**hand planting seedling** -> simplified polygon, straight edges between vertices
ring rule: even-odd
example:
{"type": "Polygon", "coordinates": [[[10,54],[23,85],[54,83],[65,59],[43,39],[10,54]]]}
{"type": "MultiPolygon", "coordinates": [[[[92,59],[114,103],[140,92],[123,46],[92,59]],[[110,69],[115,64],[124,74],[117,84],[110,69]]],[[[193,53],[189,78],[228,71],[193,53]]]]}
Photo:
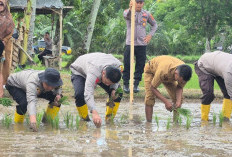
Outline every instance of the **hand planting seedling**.
{"type": "Polygon", "coordinates": [[[4,106],[9,107],[7,106],[12,106],[13,101],[11,99],[7,98],[0,98],[0,104],[2,104],[4,106]]]}

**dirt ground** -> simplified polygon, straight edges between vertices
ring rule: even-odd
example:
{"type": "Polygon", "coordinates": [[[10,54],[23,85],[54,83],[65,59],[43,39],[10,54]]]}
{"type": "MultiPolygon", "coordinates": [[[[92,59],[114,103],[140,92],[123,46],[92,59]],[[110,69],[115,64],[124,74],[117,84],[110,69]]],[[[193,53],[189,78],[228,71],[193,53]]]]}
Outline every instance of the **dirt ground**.
{"type": "MultiPolygon", "coordinates": [[[[92,122],[85,122],[81,121],[78,129],[74,128],[67,128],[62,117],[68,112],[75,116],[78,115],[72,98],[70,106],[62,106],[59,114],[60,120],[59,126],[60,130],[52,129],[50,125],[42,124],[39,129],[38,133],[32,133],[25,121],[23,125],[17,124],[11,124],[9,129],[0,124],[0,156],[30,156],[34,157],[41,156],[51,157],[62,156],[88,156],[117,157],[126,156],[130,157],[165,156],[221,156],[232,156],[232,126],[231,122],[224,122],[222,127],[219,126],[219,122],[218,115],[222,107],[221,103],[217,102],[212,105],[208,123],[201,123],[200,116],[200,102],[197,100],[193,102],[188,100],[182,107],[191,110],[193,118],[190,129],[186,130],[186,121],[183,117],[183,123],[179,126],[175,126],[172,122],[169,130],[166,128],[168,118],[172,118],[172,113],[167,111],[162,103],[158,102],[154,108],[154,117],[156,114],[159,118],[159,128],[154,118],[152,124],[145,121],[144,105],[142,101],[135,101],[132,107],[129,105],[128,101],[124,99],[112,124],[105,124],[104,116],[105,114],[105,100],[101,99],[97,101],[97,108],[103,121],[102,127],[97,129],[92,122]],[[212,121],[213,113],[217,113],[217,121],[215,126],[212,121]]],[[[5,113],[13,114],[15,110],[15,106],[9,107],[8,108],[0,106],[0,119],[2,119],[5,113]]],[[[39,100],[38,112],[44,111],[47,101],[39,100]]]]}

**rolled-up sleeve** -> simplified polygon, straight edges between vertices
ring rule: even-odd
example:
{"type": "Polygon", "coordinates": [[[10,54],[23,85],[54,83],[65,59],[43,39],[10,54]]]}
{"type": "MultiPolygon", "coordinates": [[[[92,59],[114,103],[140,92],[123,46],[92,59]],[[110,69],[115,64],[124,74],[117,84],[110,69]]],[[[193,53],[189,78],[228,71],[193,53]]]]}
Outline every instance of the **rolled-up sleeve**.
{"type": "Polygon", "coordinates": [[[126,20],[130,20],[131,18],[131,11],[128,9],[126,9],[123,14],[123,15],[126,20]]]}
{"type": "Polygon", "coordinates": [[[34,115],[36,115],[37,97],[37,86],[33,83],[28,83],[26,86],[26,93],[28,105],[27,108],[29,115],[29,116],[34,115]]]}
{"type": "Polygon", "coordinates": [[[160,71],[156,71],[154,75],[154,79],[153,77],[151,84],[154,88],[158,88],[158,86],[162,83],[160,77],[161,74],[160,71]]]}
{"type": "Polygon", "coordinates": [[[151,26],[151,30],[149,34],[152,36],[154,35],[158,27],[157,23],[153,16],[151,16],[153,15],[149,13],[148,22],[152,27],[151,26]]]}

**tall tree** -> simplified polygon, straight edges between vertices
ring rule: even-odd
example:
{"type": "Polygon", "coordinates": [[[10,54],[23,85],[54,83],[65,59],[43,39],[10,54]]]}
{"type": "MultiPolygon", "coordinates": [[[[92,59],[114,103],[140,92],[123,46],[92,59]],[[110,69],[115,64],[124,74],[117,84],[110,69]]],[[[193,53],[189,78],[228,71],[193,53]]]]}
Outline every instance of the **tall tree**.
{"type": "Polygon", "coordinates": [[[91,42],[94,29],[95,23],[97,16],[101,1],[102,0],[94,0],[92,7],[92,11],[91,11],[89,24],[87,30],[86,36],[84,42],[84,51],[85,49],[88,53],[89,51],[91,42]]]}

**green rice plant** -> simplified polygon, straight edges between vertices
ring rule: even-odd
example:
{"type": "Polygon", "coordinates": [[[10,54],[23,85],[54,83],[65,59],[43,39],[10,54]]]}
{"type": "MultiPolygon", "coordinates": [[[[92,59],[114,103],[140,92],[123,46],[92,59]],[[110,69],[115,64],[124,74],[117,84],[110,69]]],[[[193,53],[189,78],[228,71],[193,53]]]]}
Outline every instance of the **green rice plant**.
{"type": "Polygon", "coordinates": [[[224,119],[223,112],[220,112],[219,117],[219,126],[222,127],[222,124],[224,119]]]}
{"type": "Polygon", "coordinates": [[[0,104],[2,104],[2,105],[7,107],[12,106],[13,101],[11,99],[7,98],[0,98],[0,104]]]}
{"type": "Polygon", "coordinates": [[[80,118],[78,114],[76,117],[76,129],[78,129],[80,124],[80,118]]]}
{"type": "Polygon", "coordinates": [[[191,115],[191,111],[189,109],[179,108],[178,107],[177,111],[179,114],[185,117],[187,117],[191,115]]]}
{"type": "Polygon", "coordinates": [[[120,123],[124,124],[128,122],[129,116],[129,114],[127,113],[123,113],[120,118],[120,123]]]}
{"type": "Polygon", "coordinates": [[[70,105],[70,101],[69,103],[68,98],[67,96],[63,96],[58,102],[59,104],[66,105],[70,105]]]}
{"type": "Polygon", "coordinates": [[[159,118],[156,114],[155,116],[155,120],[158,128],[159,128],[159,118]]]}
{"type": "Polygon", "coordinates": [[[42,111],[41,113],[37,113],[36,115],[36,119],[37,123],[35,124],[37,124],[37,128],[39,128],[40,124],[41,124],[44,113],[42,111]]]}
{"type": "Polygon", "coordinates": [[[166,129],[169,130],[170,128],[171,118],[168,118],[167,123],[166,129]]]}
{"type": "Polygon", "coordinates": [[[217,118],[216,113],[213,113],[213,124],[216,125],[216,120],[217,118]]]}
{"type": "Polygon", "coordinates": [[[178,118],[178,122],[181,127],[182,124],[182,117],[180,115],[178,118]]]}
{"type": "Polygon", "coordinates": [[[54,118],[53,123],[54,123],[53,125],[58,131],[59,127],[59,116],[58,115],[54,118]]]}
{"type": "Polygon", "coordinates": [[[71,115],[71,119],[70,126],[72,129],[74,127],[73,123],[74,117],[73,119],[73,115],[71,115]]]}
{"type": "Polygon", "coordinates": [[[11,115],[5,114],[2,120],[3,127],[4,126],[7,128],[9,128],[10,124],[11,126],[13,119],[12,121],[12,116],[11,115]]]}
{"type": "Polygon", "coordinates": [[[27,126],[28,125],[30,125],[29,115],[27,114],[25,116],[27,126]]]}
{"type": "Polygon", "coordinates": [[[69,112],[66,112],[65,116],[64,114],[64,121],[65,123],[67,128],[69,128],[70,124],[70,120],[72,116],[69,112]]]}
{"type": "Polygon", "coordinates": [[[186,128],[189,129],[191,125],[192,119],[192,117],[188,116],[186,118],[186,128]]]}

